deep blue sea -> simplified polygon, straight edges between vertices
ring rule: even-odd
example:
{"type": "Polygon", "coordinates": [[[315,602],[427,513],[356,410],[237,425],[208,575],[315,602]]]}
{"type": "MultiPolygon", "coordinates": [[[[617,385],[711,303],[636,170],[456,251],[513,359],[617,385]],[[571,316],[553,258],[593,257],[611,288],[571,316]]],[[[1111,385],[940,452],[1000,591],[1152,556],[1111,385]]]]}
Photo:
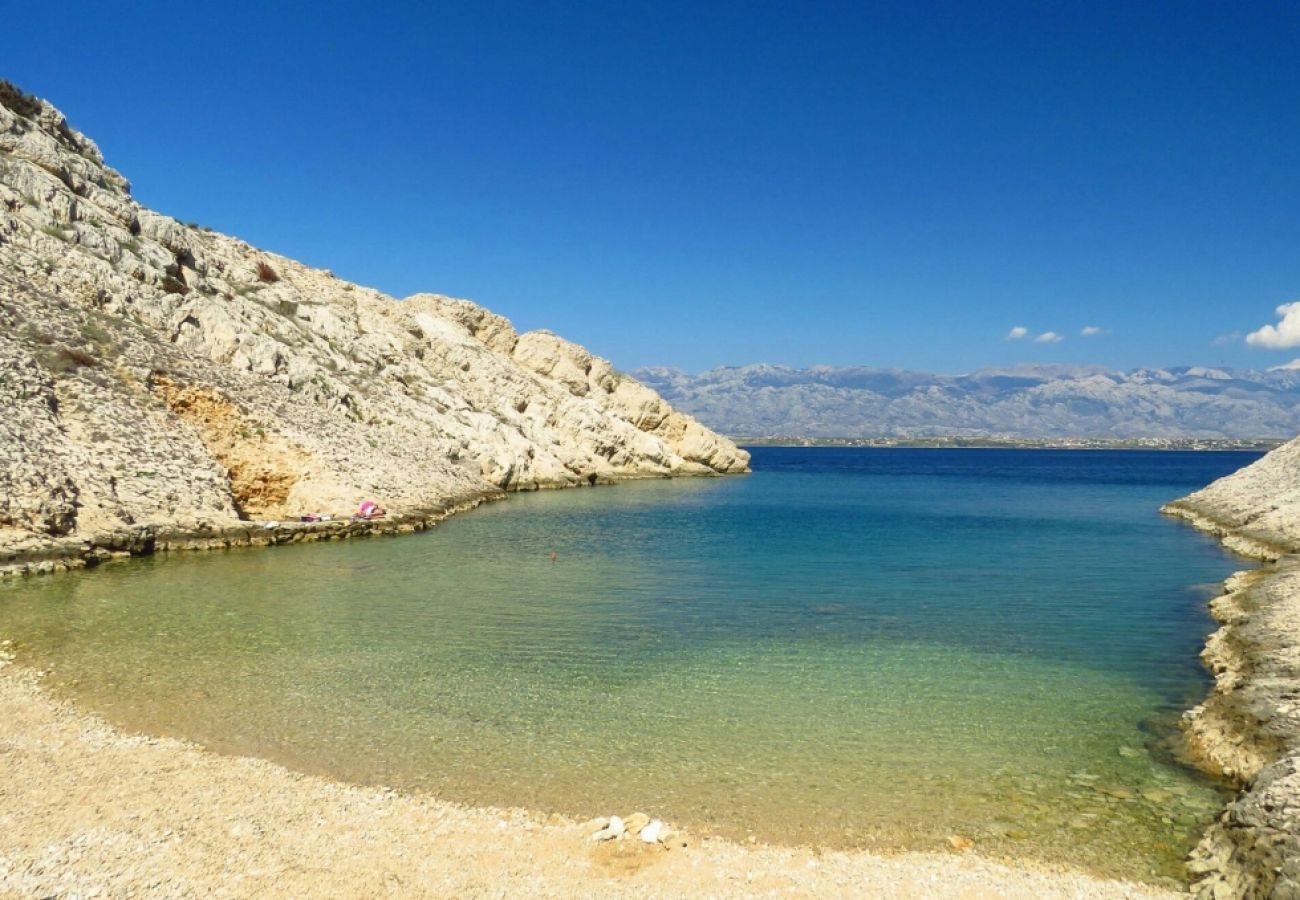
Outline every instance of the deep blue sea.
{"type": "Polygon", "coordinates": [[[1212,624],[1204,608],[1221,580],[1244,563],[1157,508],[1257,458],[1255,453],[1210,452],[755,448],[750,477],[661,481],[514,496],[410,537],[149,558],[64,576],[0,584],[0,636],[18,640],[23,660],[50,669],[50,686],[125,727],[192,738],[220,751],[269,757],[296,768],[483,804],[523,806],[580,817],[643,810],[699,832],[819,846],[942,849],[949,835],[970,836],[984,853],[1067,861],[1115,875],[1178,879],[1182,858],[1223,800],[1220,788],[1180,765],[1177,718],[1209,685],[1196,657],[1212,624]]]}

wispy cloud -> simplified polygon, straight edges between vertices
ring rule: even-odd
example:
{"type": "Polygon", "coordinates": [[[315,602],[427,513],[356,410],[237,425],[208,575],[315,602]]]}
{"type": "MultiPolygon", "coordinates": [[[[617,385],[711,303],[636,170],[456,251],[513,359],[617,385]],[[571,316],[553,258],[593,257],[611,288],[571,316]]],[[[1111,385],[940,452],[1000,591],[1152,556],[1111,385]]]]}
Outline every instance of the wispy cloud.
{"type": "Polygon", "coordinates": [[[1109,333],[1109,330],[1093,325],[1087,325],[1081,329],[1080,334],[1085,337],[1091,337],[1103,335],[1109,333]]]}
{"type": "Polygon", "coordinates": [[[1248,334],[1245,339],[1248,345],[1273,349],[1284,349],[1300,346],[1300,300],[1276,307],[1276,314],[1281,318],[1277,325],[1265,325],[1255,331],[1248,334]]]}
{"type": "Polygon", "coordinates": [[[1021,340],[1028,337],[1029,332],[1026,327],[1017,325],[1011,328],[1003,340],[1012,341],[1021,340]]]}
{"type": "Polygon", "coordinates": [[[1036,343],[1056,343],[1063,340],[1062,336],[1053,331],[1046,331],[1034,337],[1033,340],[1036,343]]]}
{"type": "Polygon", "coordinates": [[[1212,345],[1219,346],[1235,343],[1239,341],[1243,338],[1243,334],[1239,330],[1217,336],[1212,342],[1212,345]]]}

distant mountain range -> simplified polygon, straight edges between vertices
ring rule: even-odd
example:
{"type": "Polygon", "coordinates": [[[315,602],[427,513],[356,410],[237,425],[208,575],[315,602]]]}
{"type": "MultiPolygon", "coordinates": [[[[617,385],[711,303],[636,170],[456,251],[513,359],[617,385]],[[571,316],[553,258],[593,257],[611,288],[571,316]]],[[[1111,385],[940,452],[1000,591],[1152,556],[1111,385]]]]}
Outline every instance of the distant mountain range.
{"type": "Polygon", "coordinates": [[[716,369],[693,375],[674,368],[650,367],[631,373],[679,409],[697,417],[705,425],[731,435],[750,437],[840,437],[1173,438],[1291,438],[1300,432],[1300,369],[1280,367],[1266,371],[1193,367],[1120,371],[1088,366],[1036,365],[984,369],[961,376],[864,367],[817,367],[801,369],[759,364],[716,369]]]}

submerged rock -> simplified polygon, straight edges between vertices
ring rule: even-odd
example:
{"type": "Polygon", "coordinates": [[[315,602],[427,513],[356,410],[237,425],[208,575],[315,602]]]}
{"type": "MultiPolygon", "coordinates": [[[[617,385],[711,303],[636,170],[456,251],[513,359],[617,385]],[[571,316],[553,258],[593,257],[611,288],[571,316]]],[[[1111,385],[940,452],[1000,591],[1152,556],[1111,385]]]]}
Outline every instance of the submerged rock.
{"type": "Polygon", "coordinates": [[[947,842],[950,848],[959,852],[966,852],[974,849],[974,841],[967,837],[960,835],[952,835],[947,838],[947,842]]]}

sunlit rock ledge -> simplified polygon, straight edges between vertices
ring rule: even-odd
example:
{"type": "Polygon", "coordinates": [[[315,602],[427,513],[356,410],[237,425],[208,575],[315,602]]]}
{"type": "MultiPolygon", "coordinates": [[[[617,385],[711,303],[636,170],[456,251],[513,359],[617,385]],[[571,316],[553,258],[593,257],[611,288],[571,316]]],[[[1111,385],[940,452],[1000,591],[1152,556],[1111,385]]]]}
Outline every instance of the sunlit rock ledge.
{"type": "Polygon", "coordinates": [[[1163,508],[1221,539],[1229,549],[1266,562],[1261,569],[1239,573],[1227,581],[1224,594],[1211,602],[1210,610],[1221,626],[1208,640],[1202,658],[1216,680],[1210,696],[1183,718],[1190,751],[1203,767],[1239,785],[1243,790],[1207,832],[1188,864],[1197,896],[1208,898],[1256,896],[1300,896],[1300,554],[1300,442],[1299,438],[1277,448],[1253,464],[1163,508]]]}
{"type": "MultiPolygon", "coordinates": [[[[130,196],[130,185],[54,107],[0,81],[0,407],[0,556],[61,557],[93,562],[99,550],[118,552],[123,534],[181,534],[197,546],[207,534],[220,543],[252,522],[295,522],[311,514],[345,519],[369,498],[387,510],[391,521],[418,521],[424,512],[504,491],[597,484],[631,478],[747,472],[748,453],[667,405],[656,393],[577,345],[543,330],[518,335],[509,321],[465,300],[423,293],[401,301],[227,236],[144,208],[130,196]]],[[[300,535],[348,529],[290,529],[300,535]]]]}

